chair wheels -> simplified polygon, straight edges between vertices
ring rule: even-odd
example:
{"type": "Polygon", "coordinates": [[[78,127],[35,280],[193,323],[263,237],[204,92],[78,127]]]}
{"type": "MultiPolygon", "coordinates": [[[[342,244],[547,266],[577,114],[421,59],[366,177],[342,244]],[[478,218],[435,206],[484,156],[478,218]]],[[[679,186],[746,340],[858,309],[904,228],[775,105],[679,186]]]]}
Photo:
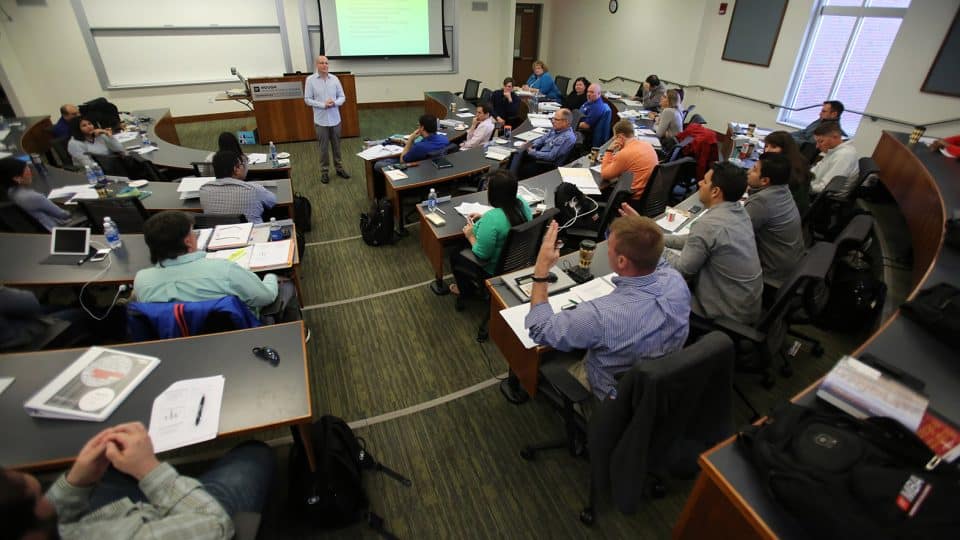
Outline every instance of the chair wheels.
{"type": "Polygon", "coordinates": [[[526,447],[520,450],[520,456],[525,460],[530,461],[534,461],[536,457],[536,453],[535,450],[529,447],[526,447]]]}
{"type": "Polygon", "coordinates": [[[595,519],[594,512],[592,507],[585,507],[580,513],[579,518],[582,523],[589,526],[593,526],[595,519]]]}

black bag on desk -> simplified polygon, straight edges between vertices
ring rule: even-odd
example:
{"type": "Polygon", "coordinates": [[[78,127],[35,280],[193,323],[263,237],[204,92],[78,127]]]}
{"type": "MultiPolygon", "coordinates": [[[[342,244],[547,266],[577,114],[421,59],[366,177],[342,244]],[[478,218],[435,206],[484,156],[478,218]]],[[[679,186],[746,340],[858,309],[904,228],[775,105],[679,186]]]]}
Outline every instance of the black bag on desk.
{"type": "Polygon", "coordinates": [[[940,283],[917,294],[915,298],[902,305],[901,310],[907,317],[917,322],[938,339],[943,342],[954,347],[960,347],[960,290],[948,283],[940,283]]]}
{"type": "Polygon", "coordinates": [[[312,205],[309,199],[298,192],[293,196],[294,222],[298,232],[311,232],[312,228],[312,205]]]}
{"type": "Polygon", "coordinates": [[[391,201],[388,199],[376,199],[373,204],[370,213],[363,213],[360,217],[360,228],[362,237],[365,243],[372,246],[379,246],[392,243],[394,239],[394,215],[391,201]]]}
{"type": "Polygon", "coordinates": [[[918,437],[896,421],[885,417],[860,420],[839,412],[822,412],[789,403],[776,410],[762,426],[750,426],[739,434],[738,443],[761,477],[766,492],[817,538],[862,538],[866,539],[909,538],[925,539],[956,538],[960,525],[957,503],[960,498],[960,474],[954,466],[942,462],[930,471],[926,468],[934,455],[918,437]]]}

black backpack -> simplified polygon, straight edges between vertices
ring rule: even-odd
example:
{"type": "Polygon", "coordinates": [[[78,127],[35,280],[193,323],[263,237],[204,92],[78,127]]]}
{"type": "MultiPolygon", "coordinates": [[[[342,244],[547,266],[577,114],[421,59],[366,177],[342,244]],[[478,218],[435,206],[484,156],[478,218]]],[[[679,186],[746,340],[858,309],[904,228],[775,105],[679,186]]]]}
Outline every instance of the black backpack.
{"type": "Polygon", "coordinates": [[[960,514],[955,509],[960,496],[960,474],[955,466],[945,463],[935,464],[933,452],[913,433],[893,419],[885,418],[858,420],[839,412],[823,412],[789,403],[779,407],[763,425],[749,427],[739,434],[738,441],[762,480],[766,492],[816,538],[911,538],[924,539],[955,538],[960,527],[960,514]]]}
{"type": "Polygon", "coordinates": [[[290,506],[313,525],[320,528],[336,528],[364,521],[386,538],[394,538],[391,534],[383,529],[383,519],[369,510],[369,502],[362,484],[362,470],[380,470],[408,487],[413,484],[406,478],[376,461],[365,448],[365,441],[355,436],[351,429],[343,419],[325,414],[311,426],[311,435],[316,467],[316,472],[311,472],[298,429],[293,431],[294,438],[289,461],[289,488],[290,506]]]}
{"type": "Polygon", "coordinates": [[[312,228],[312,204],[308,198],[297,192],[293,198],[294,220],[298,233],[303,232],[311,232],[312,228]]]}
{"type": "Polygon", "coordinates": [[[361,214],[360,219],[360,229],[362,237],[365,243],[372,246],[379,246],[392,243],[394,239],[394,215],[391,201],[388,199],[378,199],[373,202],[370,212],[361,214]]]}

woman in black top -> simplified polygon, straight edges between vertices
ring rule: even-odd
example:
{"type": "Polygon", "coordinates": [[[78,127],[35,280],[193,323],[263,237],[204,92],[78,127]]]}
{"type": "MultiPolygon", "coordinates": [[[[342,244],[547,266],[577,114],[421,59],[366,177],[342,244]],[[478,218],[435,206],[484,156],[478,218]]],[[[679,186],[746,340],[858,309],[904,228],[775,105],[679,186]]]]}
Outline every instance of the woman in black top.
{"type": "Polygon", "coordinates": [[[582,105],[587,101],[586,92],[591,83],[591,82],[584,77],[581,76],[576,79],[573,86],[573,90],[563,99],[563,107],[573,111],[579,110],[582,105]]]}

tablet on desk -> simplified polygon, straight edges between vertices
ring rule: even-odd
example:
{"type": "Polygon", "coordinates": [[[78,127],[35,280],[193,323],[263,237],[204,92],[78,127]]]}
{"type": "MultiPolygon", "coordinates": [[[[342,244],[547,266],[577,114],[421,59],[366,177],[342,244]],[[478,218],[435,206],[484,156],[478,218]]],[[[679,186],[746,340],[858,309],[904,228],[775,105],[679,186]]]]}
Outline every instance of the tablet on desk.
{"type": "Polygon", "coordinates": [[[75,264],[91,252],[90,239],[91,232],[89,228],[81,227],[56,227],[51,232],[50,254],[41,264],[75,264]]]}

